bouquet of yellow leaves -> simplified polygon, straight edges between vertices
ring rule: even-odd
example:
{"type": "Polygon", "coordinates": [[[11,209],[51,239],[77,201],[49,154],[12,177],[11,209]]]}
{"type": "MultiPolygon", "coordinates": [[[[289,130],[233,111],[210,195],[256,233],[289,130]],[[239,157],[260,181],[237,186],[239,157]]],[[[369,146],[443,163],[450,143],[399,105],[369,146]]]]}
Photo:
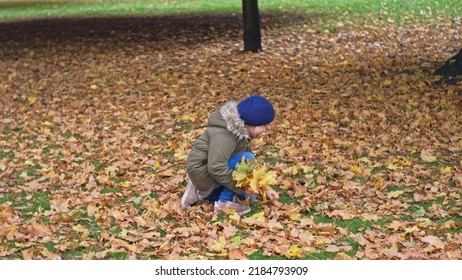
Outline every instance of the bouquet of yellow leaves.
{"type": "Polygon", "coordinates": [[[253,193],[260,194],[263,201],[267,201],[266,193],[270,188],[270,187],[276,183],[276,173],[273,171],[269,171],[266,165],[256,163],[256,161],[245,161],[243,157],[241,162],[237,164],[235,169],[233,172],[233,179],[237,182],[235,187],[246,188],[250,189],[253,193]]]}

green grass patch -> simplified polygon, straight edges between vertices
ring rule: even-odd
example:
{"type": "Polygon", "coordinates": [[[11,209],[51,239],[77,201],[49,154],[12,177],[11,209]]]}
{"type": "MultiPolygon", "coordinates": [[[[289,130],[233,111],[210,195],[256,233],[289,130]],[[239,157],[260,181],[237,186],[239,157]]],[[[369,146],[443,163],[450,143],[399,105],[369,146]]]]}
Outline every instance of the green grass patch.
{"type": "Polygon", "coordinates": [[[14,157],[14,152],[12,150],[9,150],[5,151],[0,151],[0,159],[7,158],[13,159],[14,157]]]}
{"type": "Polygon", "coordinates": [[[350,256],[355,256],[358,251],[359,247],[359,243],[355,241],[351,238],[350,237],[346,237],[338,241],[343,242],[344,242],[350,245],[352,248],[351,250],[346,253],[350,256]]]}
{"type": "Polygon", "coordinates": [[[340,227],[348,229],[348,231],[354,233],[363,232],[368,229],[371,229],[374,222],[370,221],[365,221],[358,219],[352,219],[350,220],[341,220],[335,221],[335,224],[340,227]]]}
{"type": "Polygon", "coordinates": [[[264,157],[264,161],[267,165],[268,164],[272,166],[276,165],[276,164],[279,160],[278,158],[270,157],[266,157],[265,159],[264,157]]]}
{"type": "Polygon", "coordinates": [[[50,242],[45,243],[44,246],[46,248],[51,252],[52,252],[56,251],[55,247],[55,243],[54,243],[50,241],[50,242]]]}
{"type": "Polygon", "coordinates": [[[258,251],[248,256],[248,259],[251,260],[286,260],[287,258],[283,256],[279,255],[269,256],[264,255],[264,251],[261,249],[258,250],[258,251]]]}
{"type": "Polygon", "coordinates": [[[49,155],[52,151],[53,150],[57,150],[61,149],[61,146],[56,144],[52,144],[48,145],[42,149],[42,153],[46,155],[49,155]]]}
{"type": "Polygon", "coordinates": [[[381,166],[379,167],[374,167],[371,171],[371,175],[376,175],[376,174],[384,172],[385,173],[389,172],[389,169],[385,166],[381,166]]]}
{"type": "Polygon", "coordinates": [[[0,204],[2,204],[6,202],[11,202],[13,203],[15,199],[15,197],[16,195],[12,193],[0,193],[0,204]]]}
{"type": "Polygon", "coordinates": [[[317,252],[315,253],[309,254],[304,257],[304,259],[311,260],[330,260],[334,259],[337,253],[329,252],[317,252]]]}
{"type": "Polygon", "coordinates": [[[20,132],[22,131],[22,127],[12,127],[8,125],[5,125],[3,128],[3,134],[5,135],[16,132],[20,132]]]}
{"type": "Polygon", "coordinates": [[[422,164],[430,167],[438,167],[440,165],[438,161],[434,161],[432,162],[422,162],[422,164]]]}
{"type": "Polygon", "coordinates": [[[95,248],[76,247],[59,253],[65,258],[63,259],[71,260],[75,260],[82,259],[82,256],[88,253],[94,249],[95,248]]]}
{"type": "Polygon", "coordinates": [[[228,215],[222,213],[218,213],[216,217],[217,218],[211,221],[212,224],[221,223],[225,221],[229,220],[228,217],[228,215]]]}
{"type": "MultiPolygon", "coordinates": [[[[8,20],[16,18],[32,18],[78,16],[105,16],[128,15],[154,15],[177,14],[206,13],[240,13],[242,9],[242,1],[234,1],[218,0],[214,1],[202,0],[170,0],[160,1],[140,0],[126,1],[114,0],[98,1],[59,1],[55,2],[45,1],[16,1],[0,2],[0,20],[8,20]]],[[[444,16],[453,18],[462,15],[462,6],[459,0],[411,0],[407,1],[385,0],[332,0],[328,1],[308,0],[266,0],[259,2],[259,7],[262,12],[277,11],[294,11],[298,13],[309,13],[317,17],[335,19],[353,17],[370,18],[384,20],[405,21],[415,19],[426,19],[433,16],[444,16]]],[[[335,32],[335,26],[323,24],[319,28],[335,32]]]]}
{"type": "Polygon", "coordinates": [[[368,181],[366,178],[358,176],[356,176],[352,178],[353,180],[354,181],[355,181],[362,184],[366,184],[368,181]]]}
{"type": "Polygon", "coordinates": [[[326,224],[334,222],[332,221],[334,220],[326,216],[322,215],[316,215],[313,217],[313,221],[317,224],[326,224]]]}
{"type": "Polygon", "coordinates": [[[279,202],[283,203],[288,204],[295,202],[297,202],[303,199],[304,197],[305,196],[293,197],[290,196],[286,193],[288,192],[283,192],[279,191],[279,202]]]}
{"type": "Polygon", "coordinates": [[[41,170],[43,168],[38,164],[36,163],[32,166],[28,167],[25,171],[27,175],[27,176],[32,177],[36,176],[36,174],[37,170],[41,170]]]}
{"type": "Polygon", "coordinates": [[[387,186],[387,190],[390,192],[397,191],[404,191],[405,189],[405,187],[404,186],[400,186],[390,185],[391,186],[387,186]]]}
{"type": "Polygon", "coordinates": [[[100,172],[102,170],[107,166],[99,160],[95,159],[91,159],[93,160],[90,160],[90,162],[94,167],[96,172],[100,172]]]}
{"type": "Polygon", "coordinates": [[[110,252],[106,255],[105,259],[120,260],[126,260],[128,256],[128,253],[124,252],[110,252]]]}
{"type": "Polygon", "coordinates": [[[105,187],[107,188],[103,188],[100,192],[102,194],[117,193],[121,192],[120,191],[119,189],[112,187],[105,187]]]}
{"type": "Polygon", "coordinates": [[[29,219],[32,218],[34,213],[46,211],[51,209],[49,197],[48,193],[42,192],[36,192],[32,194],[29,194],[25,192],[22,192],[18,194],[13,194],[13,197],[7,195],[7,197],[12,203],[12,208],[23,214],[25,219],[29,219]]]}

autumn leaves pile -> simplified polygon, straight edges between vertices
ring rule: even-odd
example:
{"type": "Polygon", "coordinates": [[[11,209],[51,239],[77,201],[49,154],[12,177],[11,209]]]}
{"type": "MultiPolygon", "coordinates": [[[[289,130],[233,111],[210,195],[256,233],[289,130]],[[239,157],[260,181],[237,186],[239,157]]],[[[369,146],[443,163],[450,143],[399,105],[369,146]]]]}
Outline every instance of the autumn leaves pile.
{"type": "Polygon", "coordinates": [[[10,259],[250,259],[300,259],[462,259],[461,209],[462,205],[462,121],[460,117],[460,86],[434,87],[432,71],[460,45],[461,20],[446,20],[402,26],[388,22],[324,22],[311,16],[291,21],[286,17],[264,15],[263,53],[241,54],[240,20],[224,15],[220,17],[175,18],[174,22],[155,18],[58,21],[8,24],[0,29],[0,122],[0,257],[10,259]],[[179,206],[186,181],[185,160],[192,144],[204,130],[208,116],[227,100],[243,98],[256,91],[269,98],[275,106],[277,117],[263,136],[252,142],[258,165],[242,164],[234,175],[240,185],[249,187],[264,197],[264,191],[269,185],[280,192],[280,200],[252,205],[252,212],[243,216],[232,213],[214,214],[212,204],[202,202],[186,210],[179,206]]]}

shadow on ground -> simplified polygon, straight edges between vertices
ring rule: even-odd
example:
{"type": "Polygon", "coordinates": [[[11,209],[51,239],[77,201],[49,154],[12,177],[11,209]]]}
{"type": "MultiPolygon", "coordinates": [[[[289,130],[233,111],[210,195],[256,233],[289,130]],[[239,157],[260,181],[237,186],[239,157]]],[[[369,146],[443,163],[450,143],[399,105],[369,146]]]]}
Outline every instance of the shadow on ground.
{"type": "MultiPolygon", "coordinates": [[[[242,18],[240,14],[200,14],[190,15],[153,16],[132,17],[126,16],[120,17],[50,18],[0,22],[0,42],[7,42],[22,45],[35,44],[36,48],[42,43],[70,43],[83,40],[96,41],[104,40],[118,42],[160,42],[172,40],[177,44],[189,45],[203,43],[214,38],[231,36],[235,38],[241,36],[242,32],[242,18]]],[[[262,15],[262,29],[295,23],[301,19],[285,14],[268,13],[262,15]]]]}

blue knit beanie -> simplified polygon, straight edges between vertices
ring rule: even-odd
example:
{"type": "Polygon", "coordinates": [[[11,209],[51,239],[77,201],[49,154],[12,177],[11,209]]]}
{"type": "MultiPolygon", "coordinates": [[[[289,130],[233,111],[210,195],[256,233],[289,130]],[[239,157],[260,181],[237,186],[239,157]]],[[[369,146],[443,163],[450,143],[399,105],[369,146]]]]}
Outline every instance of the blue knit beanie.
{"type": "Polygon", "coordinates": [[[243,100],[237,105],[237,109],[241,119],[244,121],[245,125],[257,126],[261,126],[266,125],[270,123],[274,120],[275,116],[275,111],[270,101],[263,97],[259,95],[253,95],[248,97],[243,100]]]}

